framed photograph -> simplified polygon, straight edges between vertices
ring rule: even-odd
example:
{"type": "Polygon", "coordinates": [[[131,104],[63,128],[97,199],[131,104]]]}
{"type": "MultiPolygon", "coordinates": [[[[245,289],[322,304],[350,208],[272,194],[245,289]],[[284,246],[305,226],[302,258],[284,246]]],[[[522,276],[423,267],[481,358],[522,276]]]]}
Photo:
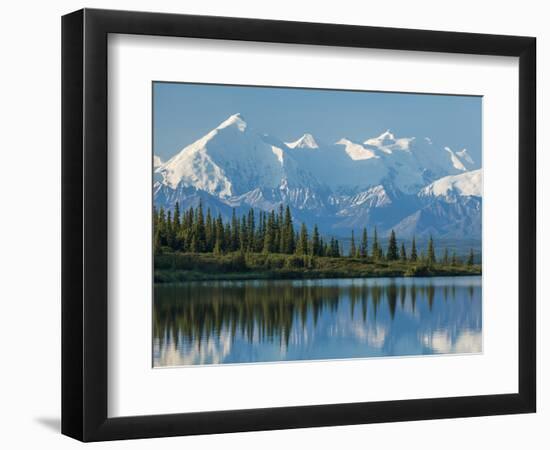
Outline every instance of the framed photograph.
{"type": "Polygon", "coordinates": [[[93,441],[535,412],[536,398],[536,178],[536,38],[339,25],[83,9],[63,17],[62,24],[62,239],[62,433],[83,441],[93,441]]]}

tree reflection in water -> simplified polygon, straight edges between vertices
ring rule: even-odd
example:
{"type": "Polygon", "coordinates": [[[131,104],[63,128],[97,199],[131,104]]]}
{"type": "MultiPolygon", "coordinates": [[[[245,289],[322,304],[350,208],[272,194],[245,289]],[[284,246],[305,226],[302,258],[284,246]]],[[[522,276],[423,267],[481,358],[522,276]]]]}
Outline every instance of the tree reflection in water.
{"type": "MultiPolygon", "coordinates": [[[[275,345],[288,350],[293,332],[299,342],[317,333],[327,334],[344,320],[351,327],[361,323],[366,327],[377,327],[377,321],[383,321],[378,325],[387,325],[395,335],[407,333],[409,341],[425,329],[437,329],[439,333],[461,328],[481,332],[481,289],[479,277],[473,277],[475,282],[458,279],[379,279],[357,280],[243,281],[192,282],[176,285],[156,285],[153,314],[154,346],[158,355],[168,346],[179,348],[185,343],[195,345],[197,350],[224,335],[234,342],[237,338],[241,346],[275,345]],[[466,306],[465,298],[475,302],[474,306],[466,306]],[[323,318],[323,330],[319,330],[318,323],[323,318]]],[[[424,348],[432,340],[424,338],[419,353],[430,353],[424,348]]],[[[346,358],[346,348],[331,352],[346,358]]],[[[414,354],[414,350],[402,350],[403,354],[414,354]]],[[[268,357],[258,356],[257,361],[268,357]]],[[[327,349],[332,343],[327,340],[327,349]]]]}

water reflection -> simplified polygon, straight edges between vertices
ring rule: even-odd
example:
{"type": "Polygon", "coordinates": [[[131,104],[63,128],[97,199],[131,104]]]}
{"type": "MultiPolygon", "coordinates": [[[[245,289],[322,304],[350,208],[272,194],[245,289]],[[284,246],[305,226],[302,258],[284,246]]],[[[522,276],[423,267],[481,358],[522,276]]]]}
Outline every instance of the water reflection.
{"type": "Polygon", "coordinates": [[[196,282],[177,285],[155,285],[153,358],[155,366],[211,364],[409,355],[444,353],[469,353],[481,351],[481,277],[443,278],[385,279],[196,282]]]}

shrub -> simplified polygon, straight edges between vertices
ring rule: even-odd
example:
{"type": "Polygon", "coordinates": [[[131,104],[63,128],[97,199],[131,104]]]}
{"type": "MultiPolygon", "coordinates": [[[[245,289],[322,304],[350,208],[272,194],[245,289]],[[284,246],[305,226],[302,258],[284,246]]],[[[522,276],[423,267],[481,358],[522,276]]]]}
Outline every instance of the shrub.
{"type": "Polygon", "coordinates": [[[423,264],[422,265],[414,266],[410,267],[405,271],[404,276],[410,277],[425,276],[429,275],[430,273],[428,266],[427,266],[423,264]]]}
{"type": "Polygon", "coordinates": [[[291,255],[286,258],[285,264],[285,268],[291,269],[300,268],[304,267],[304,261],[302,257],[294,255],[291,255]]]}

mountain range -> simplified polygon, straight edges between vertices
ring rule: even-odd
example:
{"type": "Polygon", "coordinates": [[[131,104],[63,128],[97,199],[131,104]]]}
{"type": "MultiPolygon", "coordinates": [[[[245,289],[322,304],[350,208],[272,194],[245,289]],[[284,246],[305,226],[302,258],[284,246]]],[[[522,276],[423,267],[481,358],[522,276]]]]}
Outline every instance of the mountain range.
{"type": "Polygon", "coordinates": [[[344,138],[329,144],[320,142],[308,132],[294,142],[286,142],[251,128],[239,113],[228,118],[204,136],[184,148],[165,163],[154,155],[154,205],[159,208],[172,209],[177,201],[183,209],[200,204],[227,219],[234,209],[242,213],[252,207],[258,210],[270,211],[282,204],[289,205],[296,220],[311,226],[316,223],[323,233],[338,236],[348,236],[350,231],[377,226],[379,233],[386,235],[393,228],[400,237],[425,236],[454,239],[481,239],[482,175],[480,164],[475,162],[466,149],[455,151],[447,146],[436,144],[430,138],[397,137],[389,130],[376,137],[357,142],[344,138]]]}

